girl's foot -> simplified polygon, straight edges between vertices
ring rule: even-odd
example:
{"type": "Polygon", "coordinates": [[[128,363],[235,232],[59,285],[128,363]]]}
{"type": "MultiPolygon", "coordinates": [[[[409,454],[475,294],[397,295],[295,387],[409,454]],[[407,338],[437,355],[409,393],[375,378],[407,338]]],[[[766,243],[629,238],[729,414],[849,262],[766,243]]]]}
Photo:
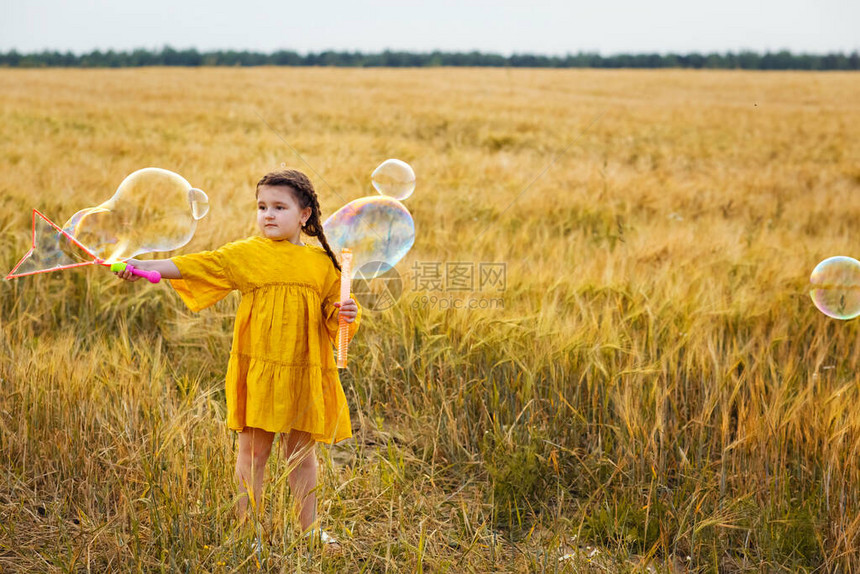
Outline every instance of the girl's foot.
{"type": "Polygon", "coordinates": [[[320,545],[325,552],[338,552],[341,550],[341,546],[338,540],[327,532],[321,529],[313,528],[306,532],[303,536],[311,545],[320,545]]]}

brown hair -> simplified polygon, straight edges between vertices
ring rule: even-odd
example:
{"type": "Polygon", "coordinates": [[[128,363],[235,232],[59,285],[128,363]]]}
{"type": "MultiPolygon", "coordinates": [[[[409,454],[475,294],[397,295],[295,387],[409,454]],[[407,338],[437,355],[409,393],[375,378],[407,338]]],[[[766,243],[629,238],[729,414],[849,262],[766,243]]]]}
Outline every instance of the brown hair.
{"type": "Polygon", "coordinates": [[[290,188],[295,199],[303,209],[309,207],[311,208],[311,214],[306,223],[300,229],[309,236],[317,238],[328,255],[336,269],[340,271],[341,267],[327,241],[321,221],[321,210],[316,192],[309,178],[300,171],[292,169],[286,169],[271,172],[262,177],[257,184],[256,189],[258,194],[260,186],[284,186],[290,188]]]}

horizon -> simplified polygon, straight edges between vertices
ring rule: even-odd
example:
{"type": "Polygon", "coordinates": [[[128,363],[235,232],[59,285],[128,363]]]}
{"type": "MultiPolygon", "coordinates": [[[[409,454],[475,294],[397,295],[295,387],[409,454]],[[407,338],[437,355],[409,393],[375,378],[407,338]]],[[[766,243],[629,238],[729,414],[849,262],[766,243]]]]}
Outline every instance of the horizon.
{"type": "Polygon", "coordinates": [[[749,49],[713,51],[673,51],[659,52],[651,51],[602,53],[598,51],[580,51],[561,53],[515,52],[508,54],[493,51],[473,50],[412,50],[386,49],[369,51],[332,49],[310,50],[305,51],[286,48],[265,51],[249,49],[225,48],[200,49],[193,47],[179,48],[168,44],[158,47],[137,47],[118,49],[109,48],[103,49],[97,48],[85,51],[45,49],[26,52],[15,49],[0,50],[0,54],[16,53],[22,56],[29,56],[47,53],[68,54],[78,57],[99,53],[131,54],[140,51],[156,54],[171,51],[179,53],[186,52],[196,52],[200,54],[229,53],[243,53],[267,55],[282,53],[296,54],[302,57],[331,53],[336,54],[353,54],[370,56],[388,53],[418,55],[423,56],[437,54],[445,55],[462,54],[477,54],[485,56],[498,56],[506,58],[521,57],[560,58],[582,56],[595,56],[603,58],[609,58],[621,56],[647,56],[654,55],[662,57],[700,55],[704,56],[713,55],[723,56],[749,54],[761,55],[787,53],[796,56],[819,56],[860,54],[860,47],[849,50],[835,50],[822,52],[796,51],[787,49],[769,50],[753,50],[749,49]]]}

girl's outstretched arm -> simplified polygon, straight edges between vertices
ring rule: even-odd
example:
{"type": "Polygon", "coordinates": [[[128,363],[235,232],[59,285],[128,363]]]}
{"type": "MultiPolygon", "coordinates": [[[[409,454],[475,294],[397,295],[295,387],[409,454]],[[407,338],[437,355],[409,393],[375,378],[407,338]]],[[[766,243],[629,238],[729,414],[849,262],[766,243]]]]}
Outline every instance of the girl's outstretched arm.
{"type": "MultiPolygon", "coordinates": [[[[148,271],[158,271],[163,279],[181,279],[182,277],[178,268],[170,259],[160,260],[142,260],[128,259],[127,263],[136,268],[148,271]]],[[[137,280],[141,277],[132,274],[130,269],[127,266],[123,271],[114,273],[120,278],[132,282],[137,280]]]]}

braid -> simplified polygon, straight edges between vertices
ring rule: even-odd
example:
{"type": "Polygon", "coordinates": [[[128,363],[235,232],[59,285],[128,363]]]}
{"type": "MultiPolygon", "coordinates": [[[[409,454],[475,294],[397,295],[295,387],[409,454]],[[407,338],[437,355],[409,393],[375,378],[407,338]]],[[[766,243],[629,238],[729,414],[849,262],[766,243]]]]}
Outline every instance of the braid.
{"type": "Polygon", "coordinates": [[[317,238],[333,263],[338,272],[342,270],[325,236],[324,229],[320,220],[321,211],[316,194],[311,195],[311,206],[312,210],[311,215],[302,229],[308,235],[317,238]]]}
{"type": "Polygon", "coordinates": [[[302,231],[309,236],[317,238],[336,269],[341,272],[341,267],[325,236],[323,226],[320,220],[321,212],[317,195],[312,183],[306,175],[298,170],[289,169],[272,172],[264,176],[257,184],[257,190],[262,185],[275,186],[286,186],[292,189],[296,200],[300,204],[302,209],[311,207],[311,214],[308,220],[302,227],[302,231]]]}

